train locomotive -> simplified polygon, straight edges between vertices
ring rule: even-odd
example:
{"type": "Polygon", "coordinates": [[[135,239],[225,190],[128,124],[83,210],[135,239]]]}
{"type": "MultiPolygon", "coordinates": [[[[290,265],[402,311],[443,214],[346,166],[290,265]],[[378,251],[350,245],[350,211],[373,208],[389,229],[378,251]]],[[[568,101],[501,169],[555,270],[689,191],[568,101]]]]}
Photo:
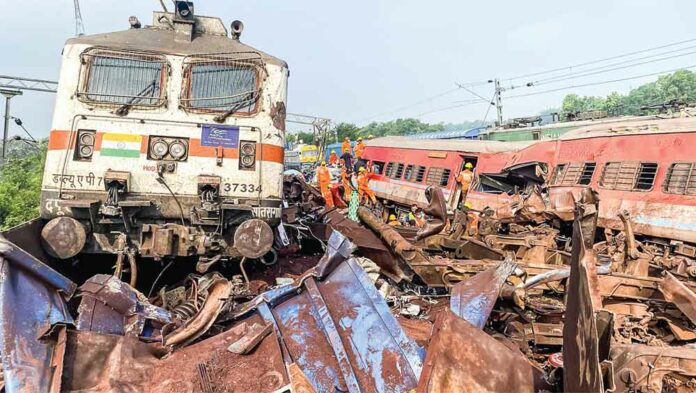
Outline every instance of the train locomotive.
{"type": "Polygon", "coordinates": [[[174,12],[154,12],[152,26],[144,26],[133,16],[128,30],[68,39],[62,54],[62,62],[41,193],[41,218],[46,221],[41,234],[44,249],[55,258],[68,259],[80,254],[130,254],[159,260],[172,257],[225,258],[260,258],[271,253],[281,214],[288,67],[286,62],[241,43],[242,23],[234,20],[229,31],[220,18],[194,15],[193,2],[176,1],[174,12]]]}

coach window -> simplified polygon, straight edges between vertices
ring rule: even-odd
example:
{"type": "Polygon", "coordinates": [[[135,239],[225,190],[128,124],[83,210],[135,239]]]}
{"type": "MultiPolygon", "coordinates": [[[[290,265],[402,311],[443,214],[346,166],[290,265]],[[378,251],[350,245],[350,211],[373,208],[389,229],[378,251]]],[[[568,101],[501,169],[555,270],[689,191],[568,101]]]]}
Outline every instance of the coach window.
{"type": "Polygon", "coordinates": [[[82,70],[81,86],[77,94],[78,99],[84,102],[120,105],[124,108],[120,114],[127,115],[127,109],[133,107],[155,107],[163,105],[166,101],[165,93],[169,66],[164,56],[144,54],[126,51],[120,51],[97,49],[85,51],[81,56],[84,66],[82,70]]]}
{"type": "Polygon", "coordinates": [[[397,163],[396,168],[393,179],[400,179],[403,173],[404,169],[404,164],[402,163],[397,163]]]}
{"type": "Polygon", "coordinates": [[[417,166],[414,172],[415,174],[413,181],[417,183],[422,183],[424,179],[426,170],[426,167],[422,166],[417,166]]]}
{"type": "Polygon", "coordinates": [[[373,161],[372,165],[373,171],[373,172],[377,174],[381,174],[384,168],[385,162],[377,161],[373,161]]]}
{"type": "Polygon", "coordinates": [[[412,176],[413,176],[413,170],[414,166],[413,164],[409,164],[408,166],[407,164],[404,174],[404,180],[409,181],[410,181],[412,176]]]}
{"type": "Polygon", "coordinates": [[[238,58],[222,55],[189,57],[184,62],[184,88],[181,100],[181,104],[184,109],[208,112],[222,112],[228,115],[235,114],[253,114],[256,110],[260,94],[259,74],[263,69],[261,65],[261,59],[251,55],[247,58],[238,58]]]}
{"type": "Polygon", "coordinates": [[[439,186],[446,187],[449,181],[451,170],[447,168],[433,167],[429,169],[426,180],[426,184],[431,185],[435,185],[439,186]]]}
{"type": "Polygon", "coordinates": [[[653,187],[654,182],[658,167],[658,163],[642,162],[609,162],[606,163],[599,183],[600,187],[613,190],[634,191],[650,191],[653,187]]]}
{"type": "Polygon", "coordinates": [[[550,183],[552,185],[570,186],[579,185],[586,185],[590,184],[592,178],[597,164],[593,162],[577,162],[575,163],[566,163],[557,165],[552,176],[550,183]]]}
{"type": "Polygon", "coordinates": [[[684,195],[696,195],[696,162],[677,162],[670,165],[663,185],[663,191],[666,193],[684,195]]]}
{"type": "Polygon", "coordinates": [[[392,177],[394,172],[395,164],[394,162],[389,162],[386,166],[384,174],[387,177],[392,177]]]}

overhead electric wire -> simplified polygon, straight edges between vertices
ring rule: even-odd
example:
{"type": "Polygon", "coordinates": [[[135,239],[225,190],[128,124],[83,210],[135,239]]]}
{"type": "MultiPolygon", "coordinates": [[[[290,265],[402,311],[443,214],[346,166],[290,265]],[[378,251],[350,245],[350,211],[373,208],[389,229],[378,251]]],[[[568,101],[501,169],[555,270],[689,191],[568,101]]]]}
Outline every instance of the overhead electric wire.
{"type": "Polygon", "coordinates": [[[629,77],[610,80],[596,82],[592,82],[583,84],[566,86],[564,87],[534,92],[508,96],[505,98],[507,99],[531,96],[541,94],[543,94],[560,91],[576,88],[592,86],[605,84],[618,82],[663,74],[688,69],[696,68],[696,65],[682,67],[646,74],[629,77]]]}
{"type": "Polygon", "coordinates": [[[606,69],[601,69],[597,71],[591,72],[584,72],[577,74],[570,74],[569,76],[543,79],[539,81],[533,82],[531,84],[532,86],[536,86],[559,82],[572,79],[576,79],[588,76],[600,74],[638,66],[656,62],[663,61],[675,58],[689,55],[696,54],[696,51],[686,53],[664,57],[662,58],[654,59],[632,64],[629,64],[617,67],[606,69]]]}
{"type": "MultiPolygon", "coordinates": [[[[476,102],[472,102],[450,106],[433,110],[420,113],[412,117],[417,118],[418,118],[426,115],[445,111],[453,109],[455,109],[472,105],[483,104],[487,102],[482,101],[478,100],[476,102]]],[[[490,105],[490,103],[487,103],[488,104],[490,105]]]]}
{"type": "Polygon", "coordinates": [[[359,123],[377,118],[386,115],[399,112],[404,110],[433,100],[452,93],[459,90],[461,88],[457,87],[443,92],[426,98],[417,102],[384,112],[368,117],[357,120],[358,124],[359,123]]]}
{"type": "Polygon", "coordinates": [[[521,79],[533,76],[551,73],[586,66],[620,58],[632,56],[638,54],[650,52],[652,51],[696,41],[696,38],[690,39],[654,47],[613,56],[572,65],[568,66],[555,68],[537,72],[524,74],[508,78],[500,79],[504,81],[510,81],[518,79],[521,79]]]}

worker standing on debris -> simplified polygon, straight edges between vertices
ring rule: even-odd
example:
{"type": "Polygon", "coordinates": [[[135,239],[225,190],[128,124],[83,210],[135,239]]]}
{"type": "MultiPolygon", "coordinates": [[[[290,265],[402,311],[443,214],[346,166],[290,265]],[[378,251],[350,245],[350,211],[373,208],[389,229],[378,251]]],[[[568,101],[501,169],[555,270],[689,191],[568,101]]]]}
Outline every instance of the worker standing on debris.
{"type": "Polygon", "coordinates": [[[426,222],[423,211],[418,206],[414,204],[411,208],[411,210],[410,214],[414,216],[415,226],[418,228],[422,228],[425,224],[426,222]]]}
{"type": "Polygon", "coordinates": [[[351,176],[347,171],[345,166],[339,163],[340,172],[341,180],[344,190],[344,199],[348,202],[350,201],[351,195],[353,189],[351,183],[351,176]]]}
{"type": "Polygon", "coordinates": [[[338,157],[335,151],[336,150],[332,150],[330,154],[328,164],[331,165],[336,165],[338,162],[338,157]]]}
{"type": "Polygon", "coordinates": [[[369,189],[369,180],[368,175],[364,167],[360,167],[358,172],[358,190],[360,198],[361,204],[365,197],[369,198],[373,204],[377,203],[375,195],[373,191],[369,189]]]}
{"type": "Polygon", "coordinates": [[[362,137],[358,137],[357,142],[354,149],[355,157],[355,167],[357,168],[366,166],[365,162],[362,158],[366,146],[364,142],[362,137]]]}
{"type": "Polygon", "coordinates": [[[467,215],[466,232],[465,232],[467,236],[476,237],[478,234],[478,229],[479,217],[477,213],[472,208],[472,204],[469,202],[465,202],[464,207],[467,215]]]}
{"type": "Polygon", "coordinates": [[[350,139],[346,136],[342,144],[341,149],[341,158],[344,162],[344,166],[345,166],[349,173],[353,172],[353,160],[351,150],[351,146],[350,139]]]}
{"type": "Polygon", "coordinates": [[[401,224],[397,219],[396,215],[392,214],[390,214],[389,218],[388,225],[393,226],[401,226],[401,224]]]}
{"type": "Polygon", "coordinates": [[[321,166],[317,168],[317,173],[316,171],[317,178],[317,182],[319,186],[322,195],[325,200],[326,206],[328,208],[334,208],[333,198],[329,188],[330,180],[330,174],[325,161],[321,161],[321,166]]]}
{"type": "Polygon", "coordinates": [[[351,154],[351,144],[350,140],[348,136],[345,136],[341,146],[341,149],[342,155],[349,154],[351,154]]]}
{"type": "Polygon", "coordinates": [[[467,194],[470,186],[474,179],[473,166],[471,162],[466,162],[463,170],[459,174],[456,181],[460,184],[461,192],[461,196],[460,201],[461,204],[465,203],[467,194]]]}

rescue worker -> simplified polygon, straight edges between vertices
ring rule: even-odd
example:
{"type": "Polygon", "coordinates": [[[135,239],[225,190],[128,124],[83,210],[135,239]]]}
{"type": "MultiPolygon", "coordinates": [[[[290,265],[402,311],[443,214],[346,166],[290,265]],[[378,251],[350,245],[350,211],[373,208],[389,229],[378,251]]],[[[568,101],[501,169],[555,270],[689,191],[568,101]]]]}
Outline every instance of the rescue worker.
{"type": "Polygon", "coordinates": [[[331,150],[328,163],[330,165],[336,165],[338,162],[338,157],[335,151],[336,150],[331,150]]]}
{"type": "Polygon", "coordinates": [[[373,191],[369,189],[369,180],[368,175],[364,167],[360,167],[358,172],[358,191],[361,203],[363,203],[363,198],[367,197],[371,200],[373,204],[377,203],[375,195],[373,191]]]}
{"type": "Polygon", "coordinates": [[[374,137],[371,133],[369,136],[368,134],[368,140],[370,140],[374,139],[374,137]]]}
{"type": "Polygon", "coordinates": [[[459,174],[456,181],[460,184],[461,192],[460,204],[465,202],[468,191],[470,186],[474,179],[473,166],[471,162],[466,162],[463,170],[459,174]]]}
{"type": "Polygon", "coordinates": [[[351,180],[351,176],[347,171],[345,166],[339,163],[341,180],[344,190],[344,201],[349,202],[351,198],[352,190],[351,180]]]}
{"type": "Polygon", "coordinates": [[[476,237],[478,234],[478,229],[479,217],[477,213],[472,210],[472,204],[469,202],[465,202],[464,205],[467,216],[466,232],[465,232],[467,236],[476,237]]]}
{"type": "Polygon", "coordinates": [[[426,221],[425,216],[422,210],[417,205],[413,205],[411,208],[411,213],[414,217],[415,225],[417,228],[421,228],[425,225],[426,221]]]}
{"type": "Polygon", "coordinates": [[[359,161],[361,160],[366,146],[364,142],[362,137],[358,137],[357,142],[354,149],[356,160],[359,161]]]}
{"type": "Polygon", "coordinates": [[[342,155],[349,154],[351,154],[351,145],[349,137],[346,136],[343,141],[341,147],[341,149],[342,155]]]}
{"type": "Polygon", "coordinates": [[[397,219],[396,215],[392,214],[390,214],[389,218],[388,225],[393,226],[401,226],[401,224],[397,219]]]}
{"type": "Polygon", "coordinates": [[[318,167],[316,172],[317,178],[317,182],[319,186],[322,195],[325,200],[326,206],[328,208],[334,208],[333,198],[331,192],[329,188],[330,180],[330,174],[325,161],[322,161],[320,167],[318,167]]]}

